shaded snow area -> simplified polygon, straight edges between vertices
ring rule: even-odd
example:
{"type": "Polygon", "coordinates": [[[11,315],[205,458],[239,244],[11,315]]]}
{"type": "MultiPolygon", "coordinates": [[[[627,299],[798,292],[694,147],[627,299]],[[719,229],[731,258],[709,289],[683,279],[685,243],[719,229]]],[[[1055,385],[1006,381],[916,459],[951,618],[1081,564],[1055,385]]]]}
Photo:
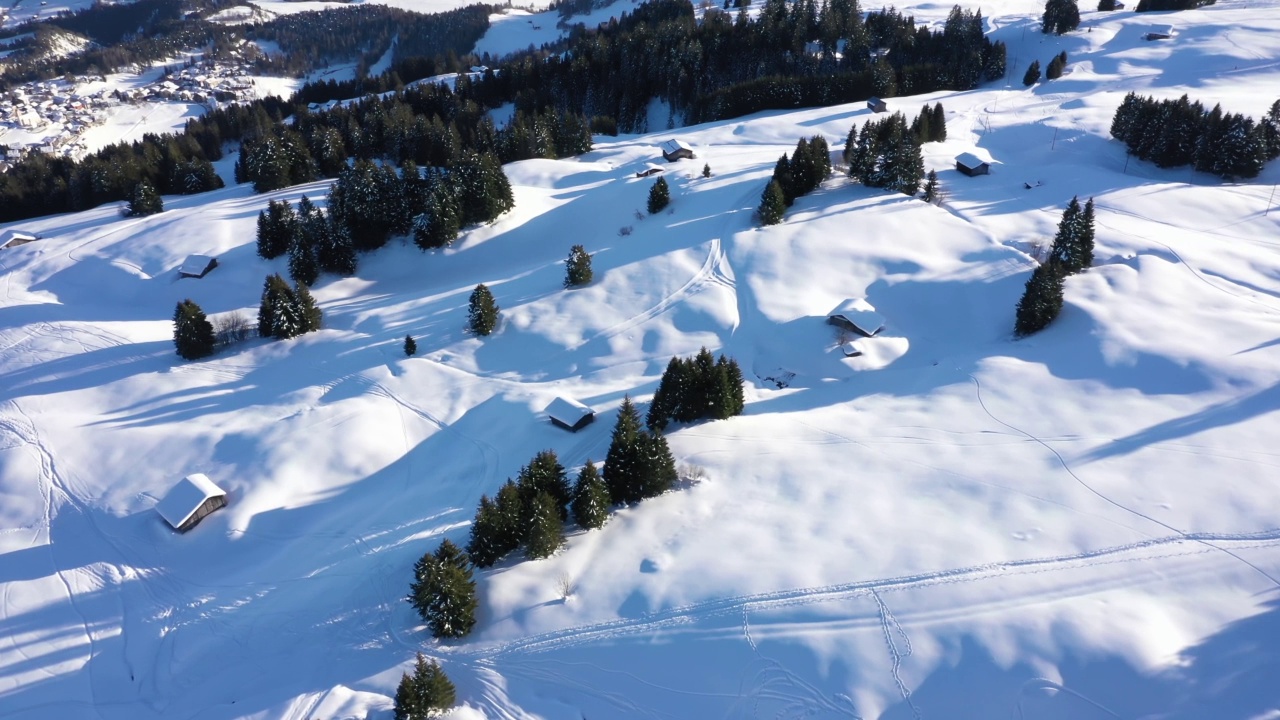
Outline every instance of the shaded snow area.
{"type": "Polygon", "coordinates": [[[0,710],[5,719],[390,718],[395,686],[418,650],[439,660],[458,688],[457,718],[844,718],[1257,720],[1280,714],[1280,450],[1280,208],[1268,203],[1280,164],[1244,184],[1130,160],[1106,130],[1126,91],[1192,98],[1259,118],[1280,88],[1280,4],[1272,0],[1163,15],[1179,31],[1172,42],[1142,42],[1143,17],[1085,12],[1082,30],[1058,39],[1034,31],[1038,8],[992,13],[993,32],[1010,43],[1010,76],[1065,49],[1072,62],[1061,80],[889,100],[912,116],[926,102],[946,105],[949,141],[924,147],[947,198],[941,207],[832,178],[792,207],[781,225],[759,230],[751,217],[776,160],[802,137],[821,133],[837,152],[850,128],[870,117],[863,104],[773,113],[650,135],[603,138],[582,158],[507,165],[517,207],[488,227],[469,228],[451,249],[425,254],[401,239],[362,259],[357,278],[324,277],[314,289],[326,328],[287,342],[252,339],[201,362],[181,362],[171,341],[174,304],[189,297],[210,314],[255,313],[264,276],[287,267],[255,257],[255,217],[274,198],[325,200],[327,182],[257,196],[246,186],[166,200],[163,214],[122,219],[114,206],[5,226],[44,238],[0,253],[0,710]],[[413,562],[445,537],[464,544],[477,502],[547,447],[570,469],[603,457],[624,394],[646,405],[669,358],[705,347],[737,358],[748,381],[744,416],[667,430],[677,461],[705,469],[703,480],[615,514],[603,530],[574,534],[555,557],[479,571],[480,624],[465,641],[435,643],[405,600],[413,562]],[[1073,194],[1097,203],[1096,267],[1066,280],[1066,308],[1046,331],[1014,341],[1012,312],[1035,261],[1073,194]],[[228,504],[182,536],[170,531],[154,508],[171,486],[201,472],[227,492],[228,504]],[[886,325],[848,358],[826,315],[851,297],[865,299],[886,325]],[[634,177],[672,137],[690,144],[698,158],[664,165],[671,209],[637,219],[653,180],[634,177]],[[503,308],[499,330],[482,340],[463,332],[469,292],[483,281],[503,308]],[[559,396],[594,407],[598,421],[573,435],[549,424],[543,411],[559,396]],[[592,285],[566,292],[563,261],[574,243],[594,254],[592,285]],[[993,160],[990,176],[961,177],[952,159],[965,151],[993,160]],[[191,253],[219,259],[204,279],[177,279],[177,269],[191,253]],[[417,339],[418,356],[403,356],[404,335],[417,339]],[[570,602],[561,600],[560,577],[576,586],[570,602]]]}

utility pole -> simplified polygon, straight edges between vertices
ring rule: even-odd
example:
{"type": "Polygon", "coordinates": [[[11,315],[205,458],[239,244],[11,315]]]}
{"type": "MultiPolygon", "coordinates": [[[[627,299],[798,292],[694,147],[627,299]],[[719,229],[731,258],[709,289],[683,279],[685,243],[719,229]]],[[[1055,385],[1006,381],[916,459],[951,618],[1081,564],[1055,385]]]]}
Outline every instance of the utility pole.
{"type": "Polygon", "coordinates": [[[1276,191],[1276,186],[1277,185],[1273,184],[1273,190],[1267,202],[1266,208],[1264,212],[1264,217],[1268,216],[1272,205],[1272,200],[1274,199],[1276,191]]]}
{"type": "Polygon", "coordinates": [[[1051,151],[1053,150],[1056,145],[1056,138],[1058,133],[1058,129],[1056,128],[1055,127],[1054,135],[1053,139],[1051,143],[1051,151]]]}

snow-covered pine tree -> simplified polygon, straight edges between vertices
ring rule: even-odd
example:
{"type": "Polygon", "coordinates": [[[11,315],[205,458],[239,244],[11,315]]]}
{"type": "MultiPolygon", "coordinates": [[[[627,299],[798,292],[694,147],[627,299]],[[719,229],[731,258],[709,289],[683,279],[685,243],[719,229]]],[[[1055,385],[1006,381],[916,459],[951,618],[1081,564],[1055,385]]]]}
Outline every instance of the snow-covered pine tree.
{"type": "Polygon", "coordinates": [[[645,421],[646,427],[653,432],[662,432],[673,417],[680,413],[680,404],[687,393],[686,386],[689,381],[687,361],[677,356],[672,356],[663,374],[648,410],[645,421]]]}
{"type": "Polygon", "coordinates": [[[163,202],[155,187],[148,180],[143,179],[135,187],[127,206],[125,215],[132,216],[144,216],[163,212],[163,202]]]}
{"type": "Polygon", "coordinates": [[[644,498],[640,481],[642,468],[640,461],[638,444],[641,424],[638,413],[630,398],[626,396],[621,406],[607,453],[602,476],[612,501],[621,504],[635,503],[644,498]]]}
{"type": "Polygon", "coordinates": [[[517,476],[517,483],[526,507],[530,507],[533,499],[539,493],[548,493],[556,502],[558,515],[562,521],[568,519],[568,506],[572,498],[572,492],[566,471],[553,450],[548,449],[537,453],[527,466],[522,467],[517,476]]]}
{"type": "Polygon", "coordinates": [[[1030,86],[1039,81],[1041,74],[1040,64],[1038,60],[1033,60],[1024,75],[1023,80],[1024,86],[1030,86]]]}
{"type": "Polygon", "coordinates": [[[571,506],[573,520],[580,528],[593,529],[601,527],[607,522],[610,503],[608,490],[595,465],[588,459],[576,478],[571,506]]]}
{"type": "Polygon", "coordinates": [[[288,268],[291,279],[297,284],[309,286],[318,279],[320,269],[314,246],[310,242],[311,238],[303,231],[302,224],[299,222],[299,231],[294,233],[289,249],[288,268]]]}
{"type": "Polygon", "coordinates": [[[292,302],[292,291],[287,282],[277,273],[267,277],[265,281],[261,298],[258,316],[258,332],[261,337],[273,337],[275,332],[276,324],[275,318],[279,308],[286,302],[292,302]]]}
{"type": "Polygon", "coordinates": [[[593,280],[593,273],[591,265],[591,256],[585,249],[584,245],[575,245],[571,247],[569,255],[566,261],[566,277],[563,284],[567,288],[586,286],[593,280]]]}
{"type": "Polygon", "coordinates": [[[926,181],[923,192],[923,200],[931,204],[936,204],[939,200],[939,196],[938,177],[936,171],[930,170],[926,177],[926,181]]]}
{"type": "Polygon", "coordinates": [[[641,499],[655,497],[670,490],[675,484],[678,478],[674,457],[671,453],[665,438],[659,434],[654,434],[641,430],[638,434],[636,444],[637,458],[640,472],[639,487],[641,499]]]}
{"type": "Polygon", "coordinates": [[[1064,274],[1059,264],[1051,259],[1047,264],[1036,267],[1026,284],[1024,294],[1017,305],[1015,321],[1015,335],[1026,336],[1041,330],[1057,317],[1063,307],[1063,294],[1064,274]]]}
{"type": "Polygon", "coordinates": [[[484,284],[478,284],[469,298],[468,327],[475,335],[486,336],[492,333],[498,322],[500,310],[492,294],[484,284]]]}
{"type": "Polygon", "coordinates": [[[649,192],[646,207],[649,214],[654,215],[660,212],[670,204],[670,196],[669,187],[664,178],[660,177],[652,184],[649,192]]]}
{"type": "Polygon", "coordinates": [[[784,194],[777,180],[770,180],[763,193],[758,211],[761,221],[765,225],[771,225],[780,223],[784,217],[786,206],[784,194]]]}
{"type": "Polygon", "coordinates": [[[558,511],[558,501],[548,492],[538,491],[530,501],[530,519],[526,536],[525,549],[527,557],[534,559],[549,557],[564,544],[563,522],[558,511]]]}
{"type": "Polygon", "coordinates": [[[487,495],[482,495],[471,526],[470,537],[466,548],[469,556],[476,567],[485,568],[491,566],[514,548],[506,546],[503,540],[505,533],[502,517],[499,513],[497,506],[487,495]]]}
{"type": "Polygon", "coordinates": [[[415,355],[417,351],[417,347],[416,342],[411,335],[406,335],[403,344],[403,349],[406,356],[411,357],[415,355]]]}
{"type": "Polygon", "coordinates": [[[1044,34],[1051,34],[1061,35],[1079,27],[1080,20],[1079,10],[1076,0],[1047,0],[1043,17],[1042,30],[1044,34]]]}
{"type": "MultiPolygon", "coordinates": [[[[428,663],[423,663],[420,653],[414,676],[414,681],[423,713],[423,718],[432,718],[445,713],[456,704],[456,689],[437,661],[433,659],[428,663]]],[[[409,718],[405,720],[419,720],[416,718],[409,718]]]]}
{"type": "Polygon", "coordinates": [[[200,306],[189,298],[177,303],[174,316],[174,333],[173,338],[177,353],[182,359],[193,360],[212,355],[216,344],[214,330],[200,306]]]}

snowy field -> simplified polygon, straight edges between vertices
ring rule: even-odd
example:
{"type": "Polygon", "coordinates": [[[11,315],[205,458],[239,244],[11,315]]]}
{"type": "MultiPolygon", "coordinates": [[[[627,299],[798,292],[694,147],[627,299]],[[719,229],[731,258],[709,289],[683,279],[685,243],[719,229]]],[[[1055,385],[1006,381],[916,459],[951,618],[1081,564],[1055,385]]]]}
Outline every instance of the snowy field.
{"type": "Polygon", "coordinates": [[[271,199],[324,198],[326,182],[256,196],[246,185],[167,201],[162,215],[122,220],[113,206],[7,226],[45,239],[0,252],[0,717],[89,719],[390,718],[393,689],[418,650],[439,659],[458,687],[458,718],[845,718],[1258,720],[1280,718],[1280,448],[1280,207],[1272,195],[1280,163],[1246,184],[1131,161],[1106,131],[1124,92],[1182,95],[1259,117],[1280,93],[1280,3],[1270,0],[1158,16],[1179,30],[1172,42],[1142,42],[1146,17],[1086,12],[1079,32],[1047,39],[1034,30],[1035,7],[983,8],[995,35],[1009,43],[1011,76],[1066,49],[1072,62],[1061,80],[890,100],[911,116],[926,102],[946,105],[949,141],[924,147],[948,197],[941,207],[831,179],[766,230],[751,217],[775,160],[801,137],[822,134],[838,152],[850,127],[870,117],[861,104],[766,114],[653,135],[604,138],[583,158],[510,164],[517,209],[429,255],[399,240],[362,260],[358,277],[318,283],[326,329],[288,342],[253,340],[201,362],[180,362],[171,343],[174,303],[190,297],[211,314],[255,311],[264,276],[286,266],[254,255],[255,218],[271,199]],[[558,556],[480,572],[481,624],[463,643],[433,643],[404,599],[413,562],[445,537],[464,543],[477,501],[547,447],[568,467],[603,458],[622,396],[647,400],[669,358],[705,346],[737,358],[749,380],[743,417],[673,429],[668,437],[678,461],[706,469],[704,480],[617,514],[603,530],[574,535],[558,556]],[[1065,204],[1077,193],[1098,206],[1096,267],[1067,281],[1067,307],[1046,332],[1015,342],[1012,309],[1065,204]],[[176,480],[203,471],[229,491],[230,504],[184,536],[171,533],[153,507],[176,480]],[[824,316],[849,297],[865,297],[889,323],[862,358],[843,359],[824,316]],[[633,176],[671,136],[690,142],[699,158],[669,166],[671,211],[637,220],[652,181],[633,176]],[[504,311],[499,331],[481,340],[463,333],[469,291],[484,281],[504,311]],[[570,395],[600,410],[600,420],[575,435],[553,428],[541,412],[556,395],[570,395]],[[565,292],[563,259],[578,242],[594,253],[595,283],[565,292]],[[202,280],[178,279],[176,269],[190,253],[217,255],[220,266],[202,280]],[[951,159],[968,150],[994,161],[991,176],[964,178],[951,159]],[[417,338],[418,357],[400,352],[406,333],[417,338]]]}

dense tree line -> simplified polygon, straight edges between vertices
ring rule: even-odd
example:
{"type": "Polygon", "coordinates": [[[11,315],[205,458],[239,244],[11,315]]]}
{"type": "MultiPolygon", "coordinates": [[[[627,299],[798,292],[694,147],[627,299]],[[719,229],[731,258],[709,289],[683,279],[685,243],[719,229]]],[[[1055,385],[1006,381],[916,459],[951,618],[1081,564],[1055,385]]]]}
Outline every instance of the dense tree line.
{"type": "Polygon", "coordinates": [[[944,142],[947,138],[945,111],[940,101],[931,107],[927,105],[923,106],[919,115],[913,120],[911,128],[919,143],[934,142],[944,142]]]}
{"type": "Polygon", "coordinates": [[[914,19],[889,8],[863,16],[856,0],[767,1],[757,19],[712,12],[699,24],[688,0],[652,0],[595,30],[580,29],[571,36],[565,53],[528,54],[502,66],[501,71],[477,84],[485,105],[513,99],[521,109],[554,107],[591,117],[609,117],[624,131],[646,131],[651,99],[662,99],[671,108],[671,123],[695,123],[770,109],[849,102],[875,94],[920,93],[944,88],[967,89],[1004,74],[1004,46],[983,37],[981,15],[955,7],[941,31],[916,26],[914,19]],[[873,61],[872,47],[891,50],[873,61]],[[835,52],[843,40],[843,53],[835,52]]]}
{"type": "Polygon", "coordinates": [[[1111,128],[1112,136],[1124,142],[1131,153],[1160,167],[1174,167],[1191,164],[1196,170],[1228,178],[1251,178],[1257,176],[1267,161],[1280,155],[1280,100],[1275,103],[1260,123],[1240,114],[1226,113],[1217,105],[1207,111],[1199,101],[1191,102],[1185,94],[1177,100],[1159,101],[1130,92],[1116,111],[1111,128]]]}
{"type": "Polygon", "coordinates": [[[724,419],[741,414],[744,408],[743,377],[737,362],[722,355],[717,359],[704,347],[692,358],[672,357],[661,379],[646,416],[646,428],[655,433],[661,433],[671,421],[687,423],[706,418],[724,419]]]}
{"type": "Polygon", "coordinates": [[[829,147],[824,137],[817,135],[810,138],[801,138],[790,157],[784,153],[776,163],[770,182],[765,188],[758,211],[762,221],[766,225],[780,222],[786,207],[790,207],[798,197],[805,195],[815,189],[829,176],[831,168],[829,147]]]}
{"type": "Polygon", "coordinates": [[[908,126],[905,116],[900,113],[896,113],[881,120],[868,120],[859,131],[856,126],[850,129],[843,158],[849,165],[849,176],[867,186],[891,189],[910,195],[917,194],[924,173],[920,138],[908,126]]]}

